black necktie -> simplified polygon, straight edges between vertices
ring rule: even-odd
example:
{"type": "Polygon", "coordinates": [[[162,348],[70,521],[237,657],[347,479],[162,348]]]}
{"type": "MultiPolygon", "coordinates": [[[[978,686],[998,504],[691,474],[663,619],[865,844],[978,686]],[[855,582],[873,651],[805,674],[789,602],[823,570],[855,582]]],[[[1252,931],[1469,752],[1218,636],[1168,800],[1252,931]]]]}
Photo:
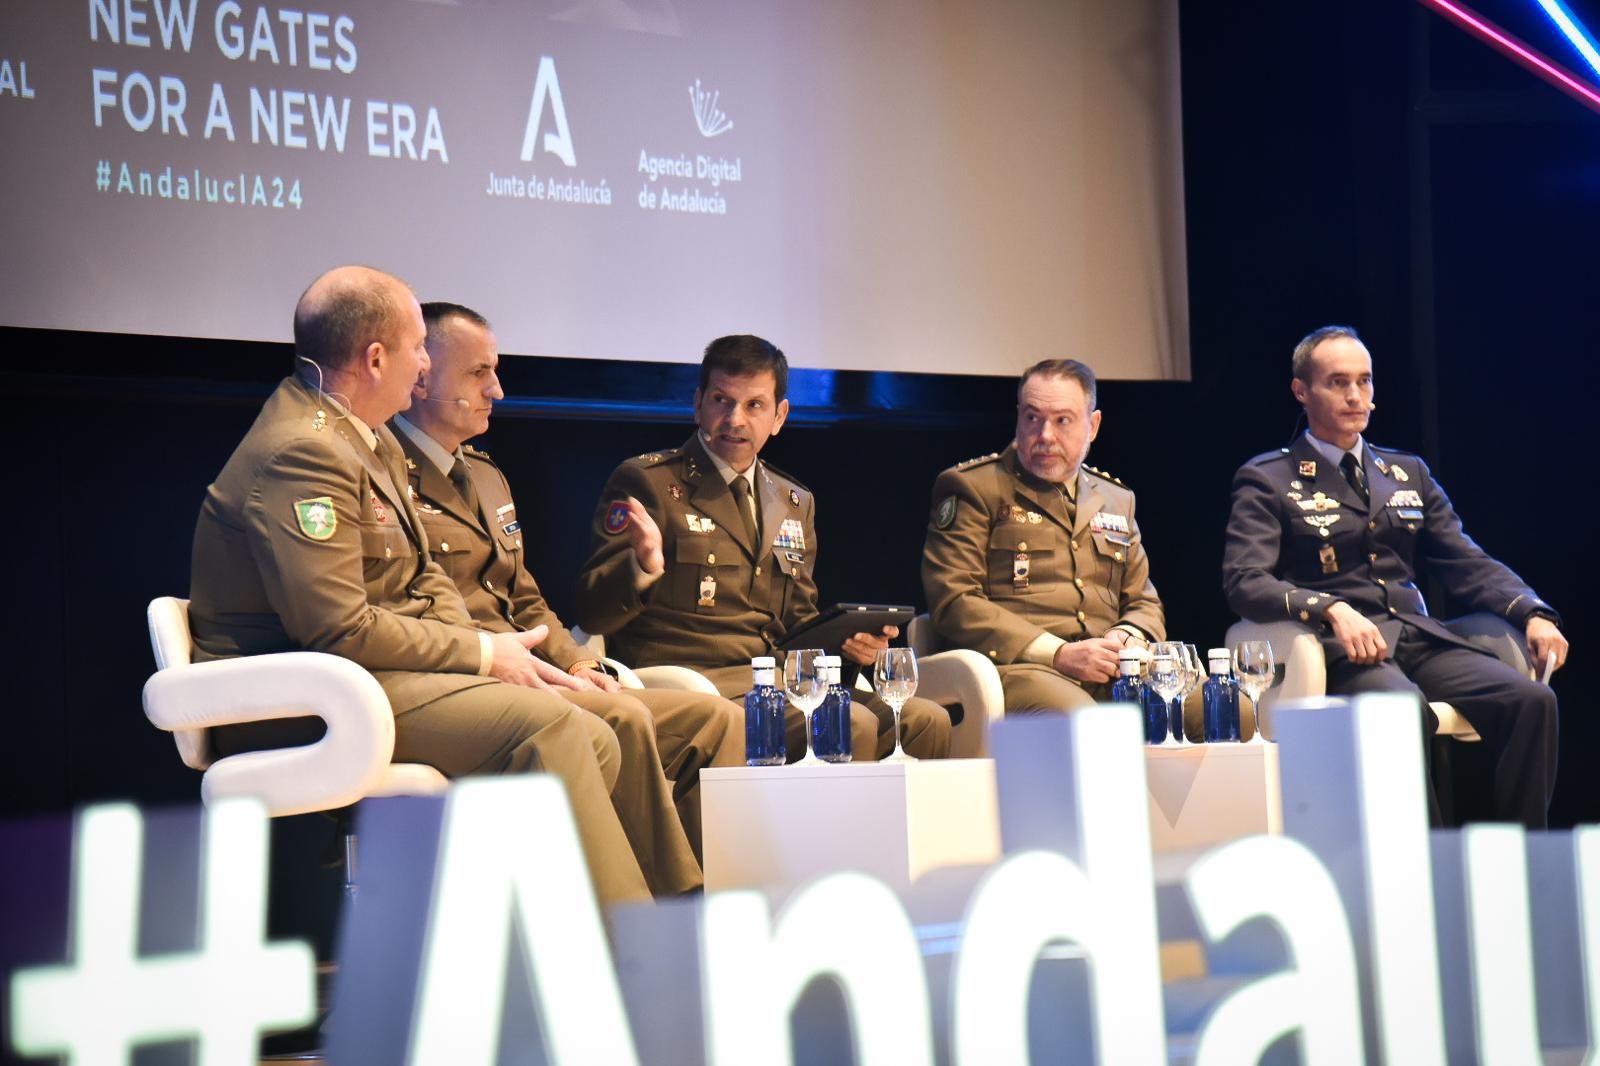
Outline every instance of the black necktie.
{"type": "Polygon", "coordinates": [[[750,484],[745,475],[738,475],[731,484],[738,502],[738,507],[751,545],[756,547],[757,533],[754,515],[754,502],[750,484]]]}
{"type": "Polygon", "coordinates": [[[1363,467],[1356,459],[1353,452],[1346,452],[1340,464],[1341,469],[1346,479],[1365,505],[1370,502],[1368,489],[1363,467]]]}
{"type": "Polygon", "coordinates": [[[450,478],[462,499],[474,515],[480,515],[480,508],[478,496],[472,483],[466,463],[463,459],[457,459],[450,473],[450,478]]]}

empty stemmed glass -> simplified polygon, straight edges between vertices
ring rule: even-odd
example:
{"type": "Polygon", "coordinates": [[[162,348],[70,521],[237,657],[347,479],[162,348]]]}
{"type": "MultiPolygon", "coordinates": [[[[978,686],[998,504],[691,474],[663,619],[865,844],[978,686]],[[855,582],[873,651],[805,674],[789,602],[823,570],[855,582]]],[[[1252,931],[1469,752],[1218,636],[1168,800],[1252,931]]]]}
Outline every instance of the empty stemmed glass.
{"type": "Polygon", "coordinates": [[[1172,710],[1173,719],[1171,726],[1173,743],[1187,743],[1185,724],[1184,706],[1188,698],[1201,686],[1206,677],[1205,663],[1194,644],[1185,642],[1179,644],[1184,672],[1184,687],[1177,703],[1172,710]]]}
{"type": "Polygon", "coordinates": [[[826,653],[819,648],[788,651],[785,659],[784,678],[785,691],[791,703],[802,711],[806,722],[805,735],[806,755],[795,765],[827,765],[815,752],[811,743],[813,713],[826,697],[827,689],[821,662],[826,653]]]}
{"type": "Polygon", "coordinates": [[[1163,641],[1151,644],[1148,679],[1150,686],[1161,700],[1161,720],[1159,732],[1165,734],[1160,741],[1151,741],[1151,734],[1156,731],[1147,728],[1146,743],[1162,743],[1171,735],[1171,709],[1174,699],[1183,691],[1187,678],[1187,673],[1182,656],[1182,647],[1180,643],[1163,641]]]}
{"type": "Polygon", "coordinates": [[[891,705],[894,717],[895,747],[892,755],[882,761],[891,763],[918,761],[904,751],[901,739],[900,719],[903,705],[916,692],[918,677],[917,660],[913,649],[890,647],[877,652],[873,681],[874,687],[880,697],[891,705]]]}
{"type": "Polygon", "coordinates": [[[1262,719],[1260,703],[1262,694],[1270,687],[1274,679],[1275,663],[1271,646],[1266,640],[1243,641],[1234,647],[1232,657],[1235,676],[1240,685],[1251,698],[1255,715],[1255,727],[1251,743],[1264,743],[1261,728],[1262,719]]]}

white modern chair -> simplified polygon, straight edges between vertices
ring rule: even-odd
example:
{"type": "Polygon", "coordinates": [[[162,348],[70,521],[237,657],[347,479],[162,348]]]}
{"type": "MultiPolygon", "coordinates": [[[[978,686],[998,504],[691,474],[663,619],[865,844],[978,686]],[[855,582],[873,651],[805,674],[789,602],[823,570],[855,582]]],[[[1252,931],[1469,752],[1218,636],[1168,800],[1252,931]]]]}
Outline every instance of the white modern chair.
{"type": "Polygon", "coordinates": [[[939,650],[938,638],[928,614],[919,614],[907,627],[907,644],[916,652],[919,671],[917,694],[944,705],[960,703],[964,716],[952,731],[951,758],[975,758],[988,756],[990,725],[1004,717],[1005,709],[1002,683],[995,665],[984,655],[969,649],[939,650]]]}
{"type": "Polygon", "coordinates": [[[585,648],[596,658],[601,659],[615,672],[623,688],[651,688],[699,692],[712,695],[720,695],[715,686],[701,674],[689,668],[670,665],[661,665],[634,669],[606,656],[604,636],[597,634],[588,634],[578,627],[571,627],[570,632],[577,643],[585,648]]]}
{"type": "Polygon", "coordinates": [[[185,765],[204,772],[201,789],[205,802],[244,795],[261,801],[273,817],[339,809],[371,796],[436,794],[449,784],[438,770],[422,764],[393,764],[394,716],[383,690],[371,674],[353,662],[331,654],[297,651],[193,663],[187,600],[163,596],[150,602],[148,619],[157,672],[144,685],[143,702],[148,719],[159,728],[172,733],[185,765]],[[215,758],[206,730],[222,725],[305,716],[321,716],[328,730],[320,740],[308,745],[215,758]]]}
{"type": "MultiPolygon", "coordinates": [[[[1275,661],[1282,667],[1282,675],[1263,696],[1261,712],[1263,735],[1273,737],[1271,710],[1278,702],[1326,695],[1326,666],[1321,644],[1314,628],[1289,620],[1261,623],[1240,620],[1228,629],[1225,641],[1230,648],[1245,640],[1267,640],[1272,644],[1275,661]]],[[[1489,652],[1530,678],[1536,677],[1526,654],[1522,633],[1505,620],[1493,614],[1477,613],[1444,623],[1453,632],[1489,652]]],[[[1473,728],[1449,703],[1437,701],[1429,703],[1439,721],[1438,734],[1463,742],[1476,742],[1481,739],[1473,728]]]]}

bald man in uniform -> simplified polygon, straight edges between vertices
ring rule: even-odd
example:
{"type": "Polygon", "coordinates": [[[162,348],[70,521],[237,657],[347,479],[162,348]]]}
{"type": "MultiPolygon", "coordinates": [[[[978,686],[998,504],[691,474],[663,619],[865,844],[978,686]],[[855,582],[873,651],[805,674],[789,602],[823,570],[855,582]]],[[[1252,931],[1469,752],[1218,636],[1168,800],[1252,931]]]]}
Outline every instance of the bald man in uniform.
{"type": "MultiPolygon", "coordinates": [[[[194,536],[189,616],[197,661],[303,649],[341,655],[368,669],[381,685],[395,714],[395,760],[430,764],[448,776],[545,770],[564,781],[597,896],[603,904],[649,898],[649,888],[613,804],[596,747],[616,752],[605,725],[547,689],[532,652],[546,632],[488,633],[476,627],[455,587],[428,557],[421,520],[408,498],[400,445],[383,423],[410,404],[413,385],[429,365],[421,309],[408,287],[391,275],[363,267],[342,267],[320,276],[300,298],[293,322],[298,373],[282,381],[205,496],[194,536]]],[[[314,740],[321,723],[292,719],[217,729],[213,741],[223,754],[314,740]]]]}
{"type": "Polygon", "coordinates": [[[1164,638],[1164,618],[1134,513],[1135,496],[1122,482],[1082,463],[1101,425],[1093,370],[1076,360],[1047,360],[1030,367],[1019,383],[1016,439],[1003,451],[947,469],[936,480],[922,568],[924,589],[934,626],[945,645],[982,651],[998,666],[1009,711],[1070,710],[1108,697],[1122,647],[1164,638]]]}
{"type": "Polygon", "coordinates": [[[705,766],[743,766],[743,710],[728,700],[700,693],[662,690],[624,690],[573,637],[549,606],[527,565],[523,524],[505,476],[486,453],[464,443],[487,432],[494,403],[505,397],[498,379],[499,345],[489,322],[478,312],[454,303],[424,303],[431,366],[416,386],[412,408],[390,422],[405,453],[408,480],[434,559],[461,592],[476,625],[493,632],[514,632],[546,627],[550,635],[533,650],[536,657],[554,668],[546,679],[562,697],[603,718],[618,735],[625,769],[612,800],[639,813],[631,822],[644,827],[672,801],[680,817],[652,825],[649,839],[632,842],[645,867],[689,869],[701,854],[699,772],[705,766]]]}
{"type": "MultiPolygon", "coordinates": [[[[578,621],[586,630],[606,635],[609,650],[633,666],[676,664],[699,670],[724,696],[739,697],[751,687],[750,658],[775,655],[787,634],[819,615],[814,570],[818,550],[812,494],[802,484],[758,458],[767,440],[781,430],[787,414],[787,361],[781,350],[761,338],[745,335],[718,338],[705,349],[695,401],[697,431],[683,447],[635,458],[620,465],[607,481],[594,515],[590,556],[579,575],[578,621]]],[[[949,751],[950,723],[946,710],[929,700],[913,698],[905,704],[902,721],[904,747],[915,757],[944,757],[949,751]]],[[[852,753],[857,761],[882,757],[894,748],[893,713],[879,698],[858,696],[852,701],[852,753]]],[[[885,633],[857,633],[842,646],[843,657],[866,667],[897,632],[888,626],[885,633]]],[[[785,729],[791,759],[805,751],[804,716],[791,706],[785,729]]]]}

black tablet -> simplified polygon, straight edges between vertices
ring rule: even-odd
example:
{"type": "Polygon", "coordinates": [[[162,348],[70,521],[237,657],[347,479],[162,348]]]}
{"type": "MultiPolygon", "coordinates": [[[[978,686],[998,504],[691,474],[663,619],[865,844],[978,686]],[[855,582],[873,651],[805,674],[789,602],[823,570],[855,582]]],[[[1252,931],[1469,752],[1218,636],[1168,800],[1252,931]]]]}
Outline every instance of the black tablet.
{"type": "Polygon", "coordinates": [[[815,619],[787,635],[777,647],[779,653],[797,649],[820,648],[831,654],[839,654],[843,643],[858,632],[879,633],[884,625],[898,626],[903,632],[916,613],[912,607],[898,605],[839,603],[825,610],[815,619]]]}

